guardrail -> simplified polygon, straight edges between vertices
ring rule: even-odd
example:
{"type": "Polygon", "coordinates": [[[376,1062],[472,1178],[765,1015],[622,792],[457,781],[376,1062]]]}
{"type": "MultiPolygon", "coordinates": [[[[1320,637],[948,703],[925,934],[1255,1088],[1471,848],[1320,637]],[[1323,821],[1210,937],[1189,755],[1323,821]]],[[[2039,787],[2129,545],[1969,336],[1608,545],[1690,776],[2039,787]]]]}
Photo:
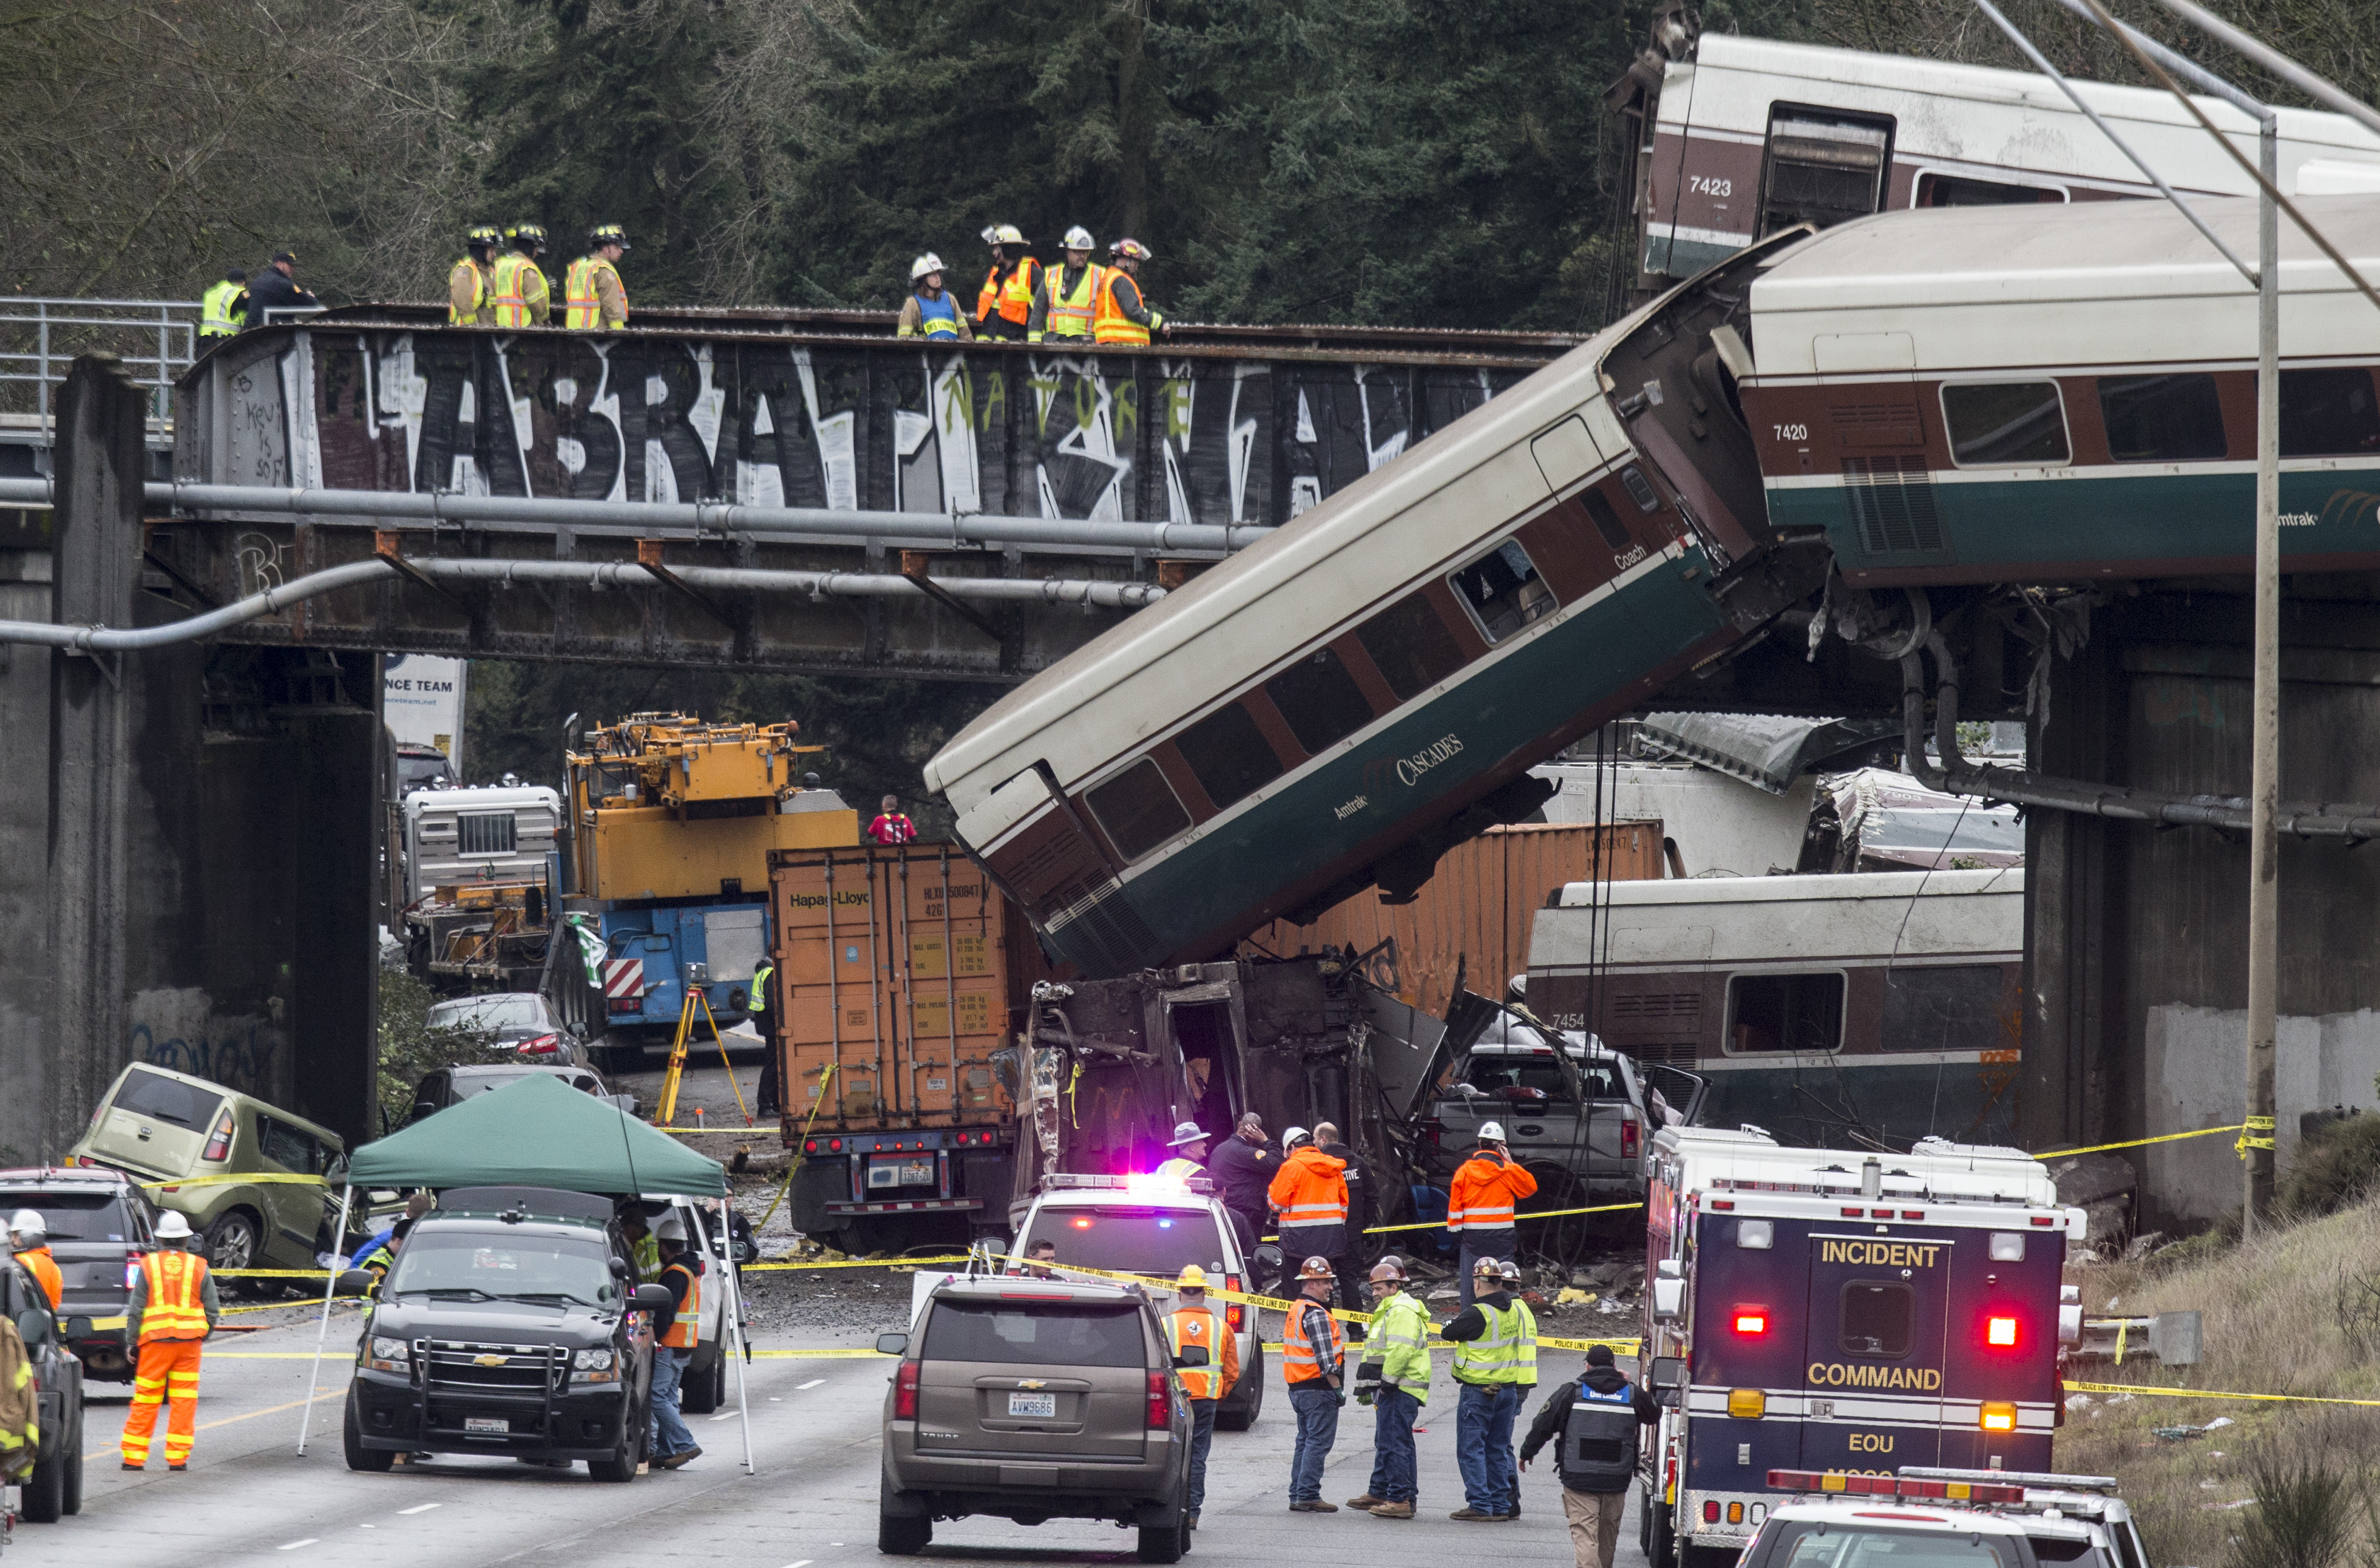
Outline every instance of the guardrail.
{"type": "Polygon", "coordinates": [[[191,300],[123,299],[0,297],[0,417],[11,423],[30,423],[46,435],[53,426],[53,389],[62,383],[78,355],[97,351],[115,354],[151,395],[149,423],[160,434],[170,426],[173,383],[194,361],[200,305],[191,300]]]}

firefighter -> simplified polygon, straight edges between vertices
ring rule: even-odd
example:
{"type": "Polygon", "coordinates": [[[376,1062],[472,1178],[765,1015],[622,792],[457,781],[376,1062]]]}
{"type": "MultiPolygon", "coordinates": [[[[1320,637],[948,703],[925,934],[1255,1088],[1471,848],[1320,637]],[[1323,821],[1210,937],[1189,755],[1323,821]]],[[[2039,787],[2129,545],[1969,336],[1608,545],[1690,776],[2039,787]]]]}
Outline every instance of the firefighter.
{"type": "Polygon", "coordinates": [[[512,248],[495,261],[492,269],[490,310],[492,325],[512,328],[551,322],[550,285],[536,260],[545,249],[547,236],[541,225],[521,223],[506,230],[504,237],[512,248]]]}
{"type": "Polygon", "coordinates": [[[1300,1295],[1284,1319],[1282,1362],[1284,1380],[1297,1422],[1288,1509],[1293,1512],[1330,1513],[1339,1509],[1318,1497],[1323,1469],[1335,1441],[1339,1411],[1343,1403],[1343,1338],[1328,1305],[1335,1287],[1335,1271],[1330,1258],[1318,1256],[1306,1258],[1299,1270],[1300,1295]]]}
{"type": "Polygon", "coordinates": [[[226,270],[222,280],[210,286],[201,297],[201,320],[198,329],[199,338],[227,337],[240,332],[248,297],[247,273],[243,268],[233,267],[226,270]]]}
{"type": "Polygon", "coordinates": [[[1153,254],[1137,240],[1126,237],[1110,248],[1113,264],[1106,270],[1098,292],[1093,326],[1094,340],[1101,344],[1149,344],[1152,334],[1161,334],[1166,328],[1161,314],[1147,305],[1135,276],[1141,263],[1153,260],[1153,254]]]}
{"type": "Polygon", "coordinates": [[[958,310],[955,299],[944,289],[943,265],[939,256],[929,251],[915,259],[910,273],[912,290],[901,308],[896,323],[896,336],[917,336],[945,340],[971,340],[974,334],[966,319],[958,310]]]}
{"type": "Polygon", "coordinates": [[[1323,1257],[1336,1262],[1348,1246],[1346,1222],[1349,1200],[1344,1161],[1322,1152],[1302,1129],[1293,1129],[1285,1141],[1292,1150],[1269,1184],[1268,1197],[1280,1212],[1279,1227],[1280,1246],[1286,1256],[1323,1257]]]}
{"type": "Polygon", "coordinates": [[[475,225],[466,233],[466,255],[454,263],[449,275],[449,324],[470,326],[492,324],[491,308],[497,246],[502,238],[497,230],[490,225],[475,225]]]}
{"type": "Polygon", "coordinates": [[[1224,1315],[1206,1303],[1207,1279],[1203,1269],[1194,1264],[1184,1267],[1177,1282],[1178,1304],[1163,1319],[1172,1358],[1190,1404],[1193,1424],[1184,1510],[1188,1527],[1196,1528],[1205,1491],[1207,1469],[1218,1403],[1231,1392],[1240,1374],[1236,1338],[1230,1331],[1224,1315]]]}
{"type": "Polygon", "coordinates": [[[1520,1451],[1520,1465],[1524,1470],[1548,1440],[1560,1437],[1556,1468],[1563,1489],[1562,1501],[1578,1568],[1611,1568],[1627,1493],[1636,1479],[1641,1427],[1657,1424],[1661,1407],[1650,1393],[1631,1384],[1616,1368],[1611,1348],[1599,1344],[1589,1347],[1582,1378],[1558,1387],[1541,1407],[1520,1451]]]}
{"type": "Polygon", "coordinates": [[[1026,248],[1029,243],[1014,225],[997,225],[982,230],[982,237],[991,252],[991,264],[978,296],[974,324],[979,336],[997,339],[1024,340],[1043,271],[1026,248]]]}
{"type": "Polygon", "coordinates": [[[1190,1176],[1205,1174],[1208,1137],[1195,1122],[1186,1120],[1177,1124],[1168,1146],[1176,1153],[1159,1166],[1156,1173],[1161,1176],[1172,1176],[1186,1181],[1190,1176]]]}
{"type": "Polygon", "coordinates": [[[45,1221],[38,1211],[27,1208],[15,1212],[8,1223],[9,1243],[15,1258],[40,1284],[55,1313],[61,1304],[63,1290],[62,1273],[47,1245],[45,1221]]]}
{"type": "Polygon", "coordinates": [[[1427,1307],[1406,1289],[1407,1277],[1401,1260],[1392,1255],[1384,1257],[1370,1271],[1369,1283],[1374,1301],[1364,1361],[1358,1366],[1356,1398],[1375,1410],[1375,1456],[1369,1484],[1362,1496],[1350,1500],[1348,1506],[1388,1519],[1414,1519],[1417,1501],[1417,1463],[1413,1427],[1427,1397],[1432,1365],[1427,1335],[1431,1324],[1427,1307]]]}
{"type": "Polygon", "coordinates": [[[565,273],[565,326],[571,330],[613,330],[625,324],[628,316],[628,304],[616,265],[630,248],[621,225],[612,224],[596,227],[589,233],[589,253],[572,262],[565,273]]]}
{"type": "Polygon", "coordinates": [[[1473,1300],[1477,1261],[1512,1256],[1517,1251],[1513,1204],[1536,1193],[1536,1179],[1508,1156],[1501,1124],[1491,1120],[1480,1127],[1477,1149],[1456,1172],[1450,1185],[1447,1227],[1460,1244],[1458,1292],[1460,1306],[1468,1307],[1473,1300]]]}
{"type": "Polygon", "coordinates": [[[681,1416],[682,1379],[698,1343],[703,1266],[700,1256],[687,1247],[685,1222],[674,1209],[662,1215],[653,1232],[662,1265],[657,1282],[671,1292],[674,1318],[656,1340],[652,1364],[650,1453],[653,1468],[674,1470],[701,1454],[681,1416]]]}
{"type": "MultiPolygon", "coordinates": [[[[1512,1486],[1507,1477],[1512,1432],[1519,1406],[1518,1389],[1524,1380],[1521,1351],[1522,1314],[1504,1287],[1500,1261],[1491,1257],[1476,1260],[1475,1301],[1439,1328],[1439,1336],[1458,1345],[1452,1370],[1458,1386],[1457,1460],[1465,1492],[1465,1506],[1449,1516],[1460,1522],[1500,1522],[1510,1518],[1512,1486]]],[[[1533,1354],[1526,1380],[1534,1381],[1533,1354]]]]}
{"type": "Polygon", "coordinates": [[[1038,343],[1051,339],[1085,344],[1092,342],[1097,299],[1106,271],[1090,260],[1096,242],[1088,231],[1078,225],[1069,230],[1063,241],[1065,261],[1061,267],[1045,271],[1028,321],[1026,341],[1038,343]]]}
{"type": "Polygon", "coordinates": [[[137,1347],[136,1386],[119,1445],[125,1470],[145,1469],[160,1404],[171,1399],[165,1453],[169,1472],[185,1470],[192,1449],[202,1342],[211,1334],[222,1312],[215,1283],[205,1260],[192,1248],[193,1234],[185,1215],[169,1209],[159,1218],[153,1233],[161,1246],[140,1258],[126,1314],[126,1343],[137,1347]]]}

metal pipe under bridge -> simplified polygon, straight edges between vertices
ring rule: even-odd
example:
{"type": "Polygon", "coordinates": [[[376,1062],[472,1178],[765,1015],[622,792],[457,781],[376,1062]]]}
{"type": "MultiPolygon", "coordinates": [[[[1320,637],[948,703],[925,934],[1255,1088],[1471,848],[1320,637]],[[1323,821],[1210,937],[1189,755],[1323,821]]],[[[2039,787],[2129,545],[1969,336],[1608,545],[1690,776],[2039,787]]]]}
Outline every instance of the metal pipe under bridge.
{"type": "MultiPolygon", "coordinates": [[[[1029,676],[1207,564],[1250,543],[1513,384],[1578,340],[1562,334],[1308,327],[1188,327],[1164,345],[1080,351],[1007,343],[933,344],[891,337],[889,313],[652,310],[614,334],[447,327],[424,307],[364,305],[245,333],[201,355],[174,383],[171,464],[147,489],[142,638],[95,646],[154,646],[163,623],[203,615],[211,638],[258,645],[1003,680],[1029,676]]],[[[0,506],[42,505],[48,452],[0,464],[0,506]]],[[[43,444],[48,421],[18,415],[0,439],[43,444]]]]}

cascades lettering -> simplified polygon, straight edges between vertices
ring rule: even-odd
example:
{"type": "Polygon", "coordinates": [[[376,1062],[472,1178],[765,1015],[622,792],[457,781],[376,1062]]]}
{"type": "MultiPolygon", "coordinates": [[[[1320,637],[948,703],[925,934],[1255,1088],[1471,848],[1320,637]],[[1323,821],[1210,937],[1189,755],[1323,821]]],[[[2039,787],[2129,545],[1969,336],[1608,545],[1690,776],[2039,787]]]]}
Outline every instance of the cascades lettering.
{"type": "Polygon", "coordinates": [[[1430,770],[1461,754],[1464,748],[1459,736],[1449,734],[1411,756],[1398,760],[1395,770],[1400,782],[1410,787],[1430,770]]]}

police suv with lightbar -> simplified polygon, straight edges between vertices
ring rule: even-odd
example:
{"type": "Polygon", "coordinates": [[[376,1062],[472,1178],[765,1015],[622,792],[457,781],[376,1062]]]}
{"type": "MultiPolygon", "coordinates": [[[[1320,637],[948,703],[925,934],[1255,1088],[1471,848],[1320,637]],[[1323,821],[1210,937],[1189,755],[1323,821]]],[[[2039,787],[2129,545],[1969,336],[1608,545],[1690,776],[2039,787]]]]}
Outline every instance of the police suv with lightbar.
{"type": "Polygon", "coordinates": [[[1795,1470],[1771,1471],[1769,1486],[1804,1495],[1779,1502],[1745,1550],[1742,1568],[1841,1568],[1883,1558],[1908,1568],[2147,1568],[2148,1558],[2128,1506],[2118,1498],[2112,1477],[1914,1466],[1894,1475],[1852,1475],[1795,1470]]]}
{"type": "Polygon", "coordinates": [[[2084,1211],[2060,1206],[2045,1167],[2019,1150],[1925,1138],[1906,1155],[1780,1147],[1762,1130],[1670,1127],[1655,1137],[1647,1207],[1646,1380],[1667,1408],[1643,1462],[1645,1549],[1658,1566],[1686,1546],[1741,1550],[1779,1503],[1771,1470],[1888,1476],[1906,1465],[2047,1471],[2052,1433],[2060,1417],[2058,1349],[2081,1336],[2080,1299],[2060,1279],[2068,1244],[2084,1236],[2084,1211]]]}

